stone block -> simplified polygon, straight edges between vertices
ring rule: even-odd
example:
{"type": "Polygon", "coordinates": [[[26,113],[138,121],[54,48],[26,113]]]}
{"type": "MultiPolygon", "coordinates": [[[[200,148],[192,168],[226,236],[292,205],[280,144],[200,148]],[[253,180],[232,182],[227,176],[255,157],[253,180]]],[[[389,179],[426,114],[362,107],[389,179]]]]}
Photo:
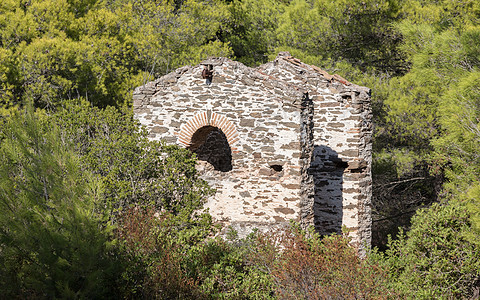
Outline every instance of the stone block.
{"type": "Polygon", "coordinates": [[[295,212],[296,211],[290,208],[282,207],[279,208],[274,208],[274,211],[278,212],[282,214],[288,215],[290,214],[294,214],[295,212]]]}
{"type": "Polygon", "coordinates": [[[321,102],[319,106],[322,108],[337,107],[341,107],[341,103],[337,102],[323,102],[322,104],[321,102]]]}
{"type": "Polygon", "coordinates": [[[255,119],[242,119],[241,118],[239,126],[240,125],[242,127],[254,127],[255,125],[255,119]]]}
{"type": "Polygon", "coordinates": [[[150,128],[150,132],[157,134],[161,134],[165,133],[169,131],[168,128],[163,127],[159,126],[154,126],[150,128]]]}
{"type": "Polygon", "coordinates": [[[213,76],[212,83],[220,84],[221,83],[225,83],[226,81],[225,77],[221,76],[213,76]]]}

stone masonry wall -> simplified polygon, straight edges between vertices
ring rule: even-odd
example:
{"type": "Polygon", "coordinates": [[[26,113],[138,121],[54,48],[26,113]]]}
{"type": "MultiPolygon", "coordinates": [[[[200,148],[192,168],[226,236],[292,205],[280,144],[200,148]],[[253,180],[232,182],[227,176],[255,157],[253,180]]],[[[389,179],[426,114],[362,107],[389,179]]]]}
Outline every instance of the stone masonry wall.
{"type": "Polygon", "coordinates": [[[276,60],[254,69],[224,58],[209,60],[195,67],[185,67],[136,89],[134,93],[134,111],[141,124],[146,126],[152,139],[160,139],[189,148],[203,160],[198,166],[203,178],[218,191],[205,205],[217,221],[232,226],[244,234],[254,227],[265,229],[284,224],[290,219],[300,221],[305,226],[314,225],[318,231],[325,234],[339,231],[342,225],[349,227],[355,242],[370,243],[371,159],[371,114],[368,89],[351,84],[336,75],[332,76],[314,66],[304,64],[286,53],[280,53],[276,60]],[[203,65],[213,65],[213,83],[209,86],[201,76],[203,65]]]}
{"type": "Polygon", "coordinates": [[[267,87],[269,80],[238,63],[227,60],[217,60],[214,69],[215,73],[212,85],[206,85],[205,80],[201,78],[202,66],[181,69],[169,77],[150,83],[136,91],[134,98],[134,106],[136,117],[149,129],[151,139],[164,139],[168,142],[188,147],[192,137],[198,131],[211,126],[219,128],[225,135],[231,148],[232,170],[227,172],[217,170],[209,164],[203,163],[198,165],[203,178],[213,187],[217,189],[216,195],[209,200],[206,206],[216,220],[235,227],[243,232],[245,228],[269,226],[292,219],[299,220],[298,191],[300,187],[300,158],[301,152],[299,140],[301,123],[300,118],[300,109],[293,103],[295,98],[301,99],[302,94],[293,89],[286,99],[284,90],[267,87]]]}
{"type": "Polygon", "coordinates": [[[304,64],[287,53],[281,54],[275,61],[259,67],[261,71],[268,75],[283,79],[308,94],[313,103],[313,145],[308,175],[312,176],[313,191],[314,197],[305,203],[306,211],[310,210],[310,216],[317,231],[324,234],[341,231],[342,225],[350,229],[354,242],[370,244],[371,238],[371,214],[370,210],[371,192],[371,153],[372,119],[370,103],[370,90],[350,83],[337,75],[331,75],[316,67],[304,64]]]}

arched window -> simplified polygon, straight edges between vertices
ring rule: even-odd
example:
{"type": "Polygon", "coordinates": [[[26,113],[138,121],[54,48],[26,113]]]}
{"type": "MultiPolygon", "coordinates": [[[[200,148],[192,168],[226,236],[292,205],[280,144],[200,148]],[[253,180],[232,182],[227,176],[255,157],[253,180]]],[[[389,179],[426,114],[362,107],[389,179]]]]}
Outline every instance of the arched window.
{"type": "Polygon", "coordinates": [[[204,126],[198,129],[192,136],[189,148],[191,151],[197,154],[199,160],[206,161],[212,165],[215,170],[227,172],[232,170],[232,152],[226,136],[220,128],[208,125],[209,126],[204,126]]]}
{"type": "Polygon", "coordinates": [[[236,151],[236,148],[232,146],[239,140],[239,136],[233,123],[224,116],[208,110],[199,113],[192,117],[189,121],[182,125],[178,137],[178,143],[189,149],[198,155],[199,160],[207,161],[217,170],[225,172],[232,170],[232,151],[236,151]]]}

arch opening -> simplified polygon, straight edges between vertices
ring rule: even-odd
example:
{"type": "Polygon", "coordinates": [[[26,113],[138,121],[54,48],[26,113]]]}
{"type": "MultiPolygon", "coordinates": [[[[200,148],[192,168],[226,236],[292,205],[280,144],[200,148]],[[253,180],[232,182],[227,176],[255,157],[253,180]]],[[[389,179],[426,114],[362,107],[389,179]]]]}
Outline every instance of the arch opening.
{"type": "Polygon", "coordinates": [[[232,164],[232,152],[226,136],[222,130],[217,127],[208,125],[200,128],[193,134],[188,149],[197,154],[198,159],[209,163],[213,166],[215,170],[226,172],[231,171],[233,167],[232,164]]]}

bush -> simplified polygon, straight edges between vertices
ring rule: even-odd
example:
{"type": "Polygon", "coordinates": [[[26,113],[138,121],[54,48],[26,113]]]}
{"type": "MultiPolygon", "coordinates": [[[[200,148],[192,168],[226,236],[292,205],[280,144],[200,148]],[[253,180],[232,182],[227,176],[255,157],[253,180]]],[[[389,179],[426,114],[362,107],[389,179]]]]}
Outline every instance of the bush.
{"type": "Polygon", "coordinates": [[[357,249],[351,246],[349,238],[339,235],[326,236],[322,239],[316,234],[311,232],[307,235],[296,226],[286,230],[267,234],[259,234],[258,239],[258,246],[252,258],[255,264],[270,274],[273,283],[275,295],[281,299],[369,299],[384,298],[395,295],[387,289],[386,274],[385,270],[367,259],[363,259],[358,256],[357,249]]]}
{"type": "Polygon", "coordinates": [[[86,101],[67,103],[63,108],[53,115],[52,121],[67,132],[67,135],[84,162],[84,167],[97,176],[103,186],[103,201],[100,209],[107,219],[114,219],[118,214],[132,206],[152,207],[158,211],[165,210],[188,219],[192,213],[202,208],[206,197],[213,192],[205,182],[198,177],[195,167],[196,158],[190,151],[174,146],[168,146],[161,142],[148,140],[147,133],[134,118],[131,109],[127,108],[119,109],[111,107],[104,109],[93,107],[86,101]]]}
{"type": "Polygon", "coordinates": [[[5,120],[0,133],[0,274],[0,289],[3,297],[63,298],[113,298],[142,295],[146,298],[182,296],[197,298],[201,293],[197,291],[195,276],[184,271],[190,249],[205,242],[216,230],[209,215],[201,210],[206,197],[212,190],[196,175],[194,155],[186,150],[149,141],[130,112],[112,108],[102,109],[94,108],[84,103],[67,105],[52,116],[40,112],[35,115],[30,108],[25,116],[21,115],[5,120]],[[116,236],[110,235],[115,227],[116,236]],[[152,217],[157,212],[160,217],[152,217]]]}
{"type": "Polygon", "coordinates": [[[198,298],[202,295],[197,290],[195,281],[188,277],[181,267],[182,253],[186,252],[195,238],[193,233],[190,241],[181,241],[189,244],[183,244],[175,237],[179,231],[175,223],[171,221],[169,215],[158,216],[153,209],[144,210],[133,207],[122,215],[117,233],[117,237],[123,245],[124,250],[130,266],[123,275],[128,280],[124,291],[127,298],[164,299],[198,298]]]}
{"type": "MultiPolygon", "coordinates": [[[[390,280],[390,285],[403,296],[424,299],[440,298],[445,299],[459,298],[472,296],[474,292],[479,287],[480,271],[480,250],[478,243],[474,243],[472,238],[471,223],[468,211],[458,204],[453,202],[446,204],[434,204],[431,208],[419,210],[412,220],[412,228],[406,235],[401,232],[397,240],[389,241],[389,247],[384,256],[380,256],[384,261],[389,270],[390,280]]],[[[480,238],[477,233],[476,242],[480,238]]]]}
{"type": "Polygon", "coordinates": [[[158,213],[151,209],[132,208],[123,214],[120,219],[117,233],[117,237],[122,243],[129,265],[123,277],[127,279],[125,294],[127,298],[194,299],[264,299],[271,298],[271,286],[266,274],[247,264],[246,253],[253,250],[251,246],[254,239],[228,241],[210,236],[217,231],[210,222],[195,226],[186,226],[178,221],[171,213],[158,213]]]}
{"type": "Polygon", "coordinates": [[[321,239],[315,234],[311,233],[309,238],[302,231],[295,227],[268,233],[254,233],[244,239],[237,239],[234,233],[230,239],[208,238],[208,231],[199,232],[198,227],[179,227],[169,214],[158,214],[153,211],[134,208],[122,216],[117,237],[122,241],[131,266],[123,276],[128,280],[126,295],[130,297],[179,299],[349,299],[376,299],[396,296],[387,287],[386,271],[373,261],[359,257],[356,249],[351,246],[347,237],[335,235],[321,239]]]}

